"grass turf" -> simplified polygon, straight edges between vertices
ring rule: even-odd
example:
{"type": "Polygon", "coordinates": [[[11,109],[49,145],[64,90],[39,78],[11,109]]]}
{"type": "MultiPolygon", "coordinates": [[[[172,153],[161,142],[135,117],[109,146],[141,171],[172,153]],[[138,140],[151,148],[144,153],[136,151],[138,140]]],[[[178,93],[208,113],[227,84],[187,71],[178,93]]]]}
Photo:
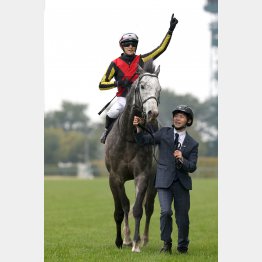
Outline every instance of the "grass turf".
{"type": "MultiPolygon", "coordinates": [[[[115,222],[113,216],[114,209],[113,198],[106,178],[100,178],[92,180],[64,179],[45,179],[44,214],[45,223],[44,226],[45,238],[44,247],[45,261],[68,261],[72,262],[85,261],[146,261],[176,261],[199,262],[208,261],[213,262],[218,260],[218,221],[217,217],[218,203],[218,184],[217,179],[193,179],[193,189],[191,192],[190,227],[189,240],[190,238],[189,252],[186,254],[177,254],[174,247],[172,255],[165,255],[158,253],[163,243],[160,239],[159,220],[160,212],[158,198],[156,197],[154,214],[151,219],[149,242],[147,246],[141,248],[141,253],[132,253],[130,247],[125,247],[118,249],[114,244],[116,232],[115,222]]],[[[126,191],[132,205],[134,201],[135,192],[133,182],[134,181],[126,182],[126,191]]],[[[173,246],[176,247],[177,235],[176,223],[172,234],[173,242],[173,246]]],[[[131,236],[133,236],[134,230],[134,219],[130,217],[131,236]]],[[[141,223],[141,236],[142,236],[144,224],[144,216],[141,223]]]]}

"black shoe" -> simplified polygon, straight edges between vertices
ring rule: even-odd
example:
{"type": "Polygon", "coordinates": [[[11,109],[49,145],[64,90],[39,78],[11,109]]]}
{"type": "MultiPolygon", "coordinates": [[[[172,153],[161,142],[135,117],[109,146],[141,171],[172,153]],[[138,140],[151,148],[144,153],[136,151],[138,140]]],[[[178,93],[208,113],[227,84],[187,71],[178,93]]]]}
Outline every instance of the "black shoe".
{"type": "Polygon", "coordinates": [[[188,249],[187,247],[181,247],[177,248],[177,251],[182,254],[183,253],[187,253],[188,249]]]}
{"type": "Polygon", "coordinates": [[[172,252],[171,247],[172,249],[172,242],[164,242],[164,245],[160,251],[160,253],[167,253],[171,254],[172,252]]]}
{"type": "Polygon", "coordinates": [[[106,138],[108,134],[108,129],[105,129],[101,137],[100,138],[100,142],[104,144],[105,144],[106,138]]]}

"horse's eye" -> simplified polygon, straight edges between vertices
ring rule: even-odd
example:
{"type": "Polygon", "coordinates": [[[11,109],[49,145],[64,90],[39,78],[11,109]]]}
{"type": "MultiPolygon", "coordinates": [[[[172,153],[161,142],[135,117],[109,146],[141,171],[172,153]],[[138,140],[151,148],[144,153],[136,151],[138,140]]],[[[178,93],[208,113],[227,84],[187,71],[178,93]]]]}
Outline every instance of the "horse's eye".
{"type": "Polygon", "coordinates": [[[144,85],[141,85],[141,89],[144,89],[144,85]]]}

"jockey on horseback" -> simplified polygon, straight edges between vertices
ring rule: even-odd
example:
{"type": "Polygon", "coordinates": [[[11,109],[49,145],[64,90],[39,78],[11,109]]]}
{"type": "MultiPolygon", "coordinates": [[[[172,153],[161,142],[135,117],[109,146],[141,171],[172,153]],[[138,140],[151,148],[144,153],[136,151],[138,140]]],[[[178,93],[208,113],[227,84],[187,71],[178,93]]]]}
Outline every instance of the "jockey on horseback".
{"type": "Polygon", "coordinates": [[[113,123],[124,109],[126,102],[126,96],[128,91],[132,84],[138,77],[136,71],[139,65],[143,68],[144,63],[151,59],[154,60],[158,57],[165,51],[168,46],[172,36],[173,31],[175,28],[178,21],[174,16],[174,14],[172,14],[170,22],[170,26],[168,31],[161,44],[156,48],[150,52],[143,55],[135,55],[138,43],[138,36],[133,33],[127,33],[122,36],[119,42],[119,44],[124,53],[121,54],[121,56],[111,62],[107,70],[99,84],[99,90],[108,90],[117,87],[118,89],[116,94],[117,100],[110,109],[107,113],[106,118],[105,130],[102,135],[100,139],[101,143],[105,143],[106,138],[111,128],[113,123]],[[111,81],[114,76],[115,81],[111,81]]]}

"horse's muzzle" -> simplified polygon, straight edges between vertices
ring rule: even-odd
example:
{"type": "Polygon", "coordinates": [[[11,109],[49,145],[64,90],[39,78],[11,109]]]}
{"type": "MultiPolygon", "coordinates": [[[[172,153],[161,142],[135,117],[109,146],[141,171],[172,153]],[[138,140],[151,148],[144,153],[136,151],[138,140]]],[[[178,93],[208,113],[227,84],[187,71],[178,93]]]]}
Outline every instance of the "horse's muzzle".
{"type": "Polygon", "coordinates": [[[148,113],[148,120],[150,121],[154,120],[158,117],[159,113],[158,110],[150,110],[148,113]]]}

